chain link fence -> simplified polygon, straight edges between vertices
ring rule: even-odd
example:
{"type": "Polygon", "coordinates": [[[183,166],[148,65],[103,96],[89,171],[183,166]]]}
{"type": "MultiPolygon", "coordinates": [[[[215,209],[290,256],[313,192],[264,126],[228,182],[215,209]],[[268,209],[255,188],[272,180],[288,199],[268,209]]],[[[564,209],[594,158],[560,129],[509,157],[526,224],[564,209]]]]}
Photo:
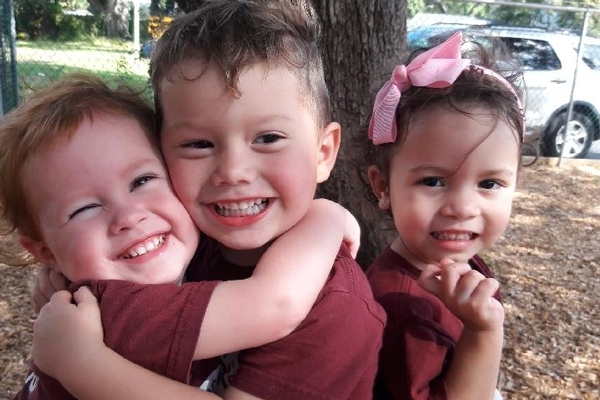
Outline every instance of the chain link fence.
{"type": "MultiPolygon", "coordinates": [[[[407,41],[409,49],[434,45],[458,30],[463,31],[464,35],[485,45],[494,46],[500,42],[512,61],[523,71],[528,139],[546,156],[584,157],[594,140],[600,139],[600,98],[595,92],[600,85],[600,10],[487,0],[449,1],[435,1],[435,8],[411,9],[407,25],[407,41]]],[[[55,81],[66,73],[78,71],[92,72],[115,84],[126,83],[142,91],[151,99],[152,93],[148,77],[148,58],[153,38],[159,36],[171,20],[170,16],[160,17],[150,16],[147,9],[142,8],[137,18],[130,14],[130,21],[139,22],[138,44],[129,39],[108,39],[97,33],[81,40],[30,40],[17,32],[16,42],[12,40],[14,25],[10,17],[11,0],[0,0],[0,41],[2,45],[2,67],[0,115],[13,107],[33,90],[55,81]]],[[[68,14],[62,22],[67,27],[81,29],[94,26],[94,16],[83,12],[68,14]]]]}
{"type": "Polygon", "coordinates": [[[442,1],[444,10],[419,10],[407,23],[407,42],[409,50],[436,45],[458,31],[463,31],[463,36],[482,45],[496,55],[500,53],[506,63],[523,72],[523,85],[527,134],[527,140],[534,145],[543,156],[578,158],[585,157],[593,141],[600,139],[600,97],[597,93],[600,82],[600,10],[498,1],[474,0],[470,1],[442,1]]]}
{"type": "MultiPolygon", "coordinates": [[[[152,99],[152,91],[148,75],[149,61],[147,47],[143,45],[152,39],[152,31],[161,17],[150,17],[147,7],[141,9],[140,14],[134,17],[133,10],[140,10],[131,4],[129,30],[133,38],[133,21],[139,23],[136,37],[137,43],[130,38],[120,39],[106,37],[102,31],[102,17],[92,15],[87,9],[62,13],[59,20],[52,22],[58,36],[48,39],[33,36],[15,26],[13,15],[12,0],[0,0],[0,8],[1,76],[0,116],[16,106],[31,93],[56,81],[65,74],[73,72],[90,72],[102,78],[112,86],[126,84],[141,92],[148,100],[152,99]],[[70,30],[77,30],[79,39],[63,39],[61,35],[68,35],[70,30]]],[[[31,19],[40,17],[32,14],[31,19]]]]}

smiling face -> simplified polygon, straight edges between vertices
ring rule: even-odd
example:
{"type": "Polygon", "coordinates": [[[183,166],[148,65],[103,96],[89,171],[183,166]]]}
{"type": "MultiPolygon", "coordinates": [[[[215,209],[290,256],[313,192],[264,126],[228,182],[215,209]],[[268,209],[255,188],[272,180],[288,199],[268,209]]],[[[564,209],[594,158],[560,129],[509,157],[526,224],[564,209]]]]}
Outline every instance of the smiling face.
{"type": "MultiPolygon", "coordinates": [[[[327,180],[339,147],[339,124],[331,123],[324,130],[318,127],[312,114],[301,97],[303,92],[297,79],[290,71],[282,67],[266,69],[262,64],[256,64],[241,72],[238,86],[241,96],[235,96],[225,88],[222,76],[216,68],[211,67],[197,80],[182,80],[175,75],[171,81],[164,79],[160,86],[160,98],[163,117],[161,133],[161,145],[175,191],[200,229],[226,247],[229,254],[262,248],[297,223],[305,214],[314,195],[317,183],[327,180]]],[[[187,76],[194,76],[194,65],[185,65],[187,76]]]]}
{"type": "Polygon", "coordinates": [[[438,105],[413,121],[406,139],[393,154],[390,163],[389,178],[375,167],[371,167],[369,175],[374,192],[380,199],[380,208],[391,209],[399,236],[392,244],[393,249],[419,268],[425,264],[438,262],[445,257],[464,262],[483,249],[488,248],[499,238],[508,224],[518,171],[519,151],[516,138],[508,125],[502,120],[498,120],[483,108],[475,107],[471,118],[438,105]]]}
{"type": "Polygon", "coordinates": [[[149,284],[179,282],[198,244],[198,233],[191,219],[172,191],[164,165],[136,119],[119,115],[95,114],[92,121],[86,117],[71,139],[59,139],[47,148],[30,157],[22,173],[30,209],[36,214],[42,237],[42,243],[23,236],[21,243],[43,263],[59,270],[72,281],[84,279],[117,279],[149,284]]]}

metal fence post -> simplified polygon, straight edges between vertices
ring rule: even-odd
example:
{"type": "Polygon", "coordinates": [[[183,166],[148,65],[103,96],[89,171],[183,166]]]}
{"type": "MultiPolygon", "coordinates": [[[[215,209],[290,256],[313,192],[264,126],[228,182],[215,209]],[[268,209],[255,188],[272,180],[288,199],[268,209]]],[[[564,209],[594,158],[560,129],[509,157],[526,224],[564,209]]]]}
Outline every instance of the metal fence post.
{"type": "Polygon", "coordinates": [[[14,15],[13,0],[0,0],[0,36],[0,116],[18,105],[19,99],[16,51],[16,29],[14,15]]]}

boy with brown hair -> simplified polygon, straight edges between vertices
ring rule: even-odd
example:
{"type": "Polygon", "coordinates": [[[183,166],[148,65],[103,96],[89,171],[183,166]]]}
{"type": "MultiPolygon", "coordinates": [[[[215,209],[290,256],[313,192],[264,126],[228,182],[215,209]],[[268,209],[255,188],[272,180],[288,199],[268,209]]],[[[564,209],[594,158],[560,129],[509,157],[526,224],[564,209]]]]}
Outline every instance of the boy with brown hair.
{"type": "MultiPolygon", "coordinates": [[[[318,41],[320,32],[318,20],[310,4],[304,1],[256,1],[214,0],[202,3],[197,10],[177,20],[159,41],[151,62],[151,70],[160,125],[160,143],[175,190],[196,223],[209,238],[202,243],[199,256],[216,266],[211,269],[189,268],[187,276],[195,280],[242,278],[249,275],[258,258],[273,241],[303,217],[314,197],[316,185],[328,178],[339,149],[341,129],[331,118],[318,41]]],[[[287,337],[272,344],[241,351],[237,371],[231,378],[227,398],[300,399],[370,399],[385,318],[384,312],[374,299],[363,271],[342,246],[330,277],[305,321],[287,337]]],[[[170,391],[133,394],[130,386],[127,398],[184,398],[170,387],[170,391]]],[[[205,387],[215,384],[206,381],[215,366],[202,361],[194,372],[195,382],[205,382],[205,387]]],[[[77,384],[77,377],[72,377],[66,384],[77,384]]],[[[289,254],[298,258],[304,254],[289,254]]],[[[143,384],[136,387],[144,392],[143,384]]]]}

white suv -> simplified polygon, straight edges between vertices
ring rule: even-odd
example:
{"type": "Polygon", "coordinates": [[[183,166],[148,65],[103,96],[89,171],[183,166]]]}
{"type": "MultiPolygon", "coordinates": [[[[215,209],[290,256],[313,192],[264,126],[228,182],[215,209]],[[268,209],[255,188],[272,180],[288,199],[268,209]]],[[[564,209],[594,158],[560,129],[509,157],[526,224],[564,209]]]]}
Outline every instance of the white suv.
{"type": "Polygon", "coordinates": [[[579,36],[567,33],[555,33],[533,28],[486,26],[477,26],[461,24],[435,24],[416,28],[410,31],[407,36],[409,50],[436,45],[460,29],[466,38],[479,42],[485,46],[500,42],[513,58],[520,63],[524,76],[526,92],[526,113],[527,141],[538,143],[543,156],[559,156],[564,143],[564,156],[571,158],[582,158],[586,156],[593,141],[600,138],[600,39],[585,38],[582,61],[576,68],[579,36]],[[570,122],[566,124],[573,80],[577,71],[570,122]]]}

